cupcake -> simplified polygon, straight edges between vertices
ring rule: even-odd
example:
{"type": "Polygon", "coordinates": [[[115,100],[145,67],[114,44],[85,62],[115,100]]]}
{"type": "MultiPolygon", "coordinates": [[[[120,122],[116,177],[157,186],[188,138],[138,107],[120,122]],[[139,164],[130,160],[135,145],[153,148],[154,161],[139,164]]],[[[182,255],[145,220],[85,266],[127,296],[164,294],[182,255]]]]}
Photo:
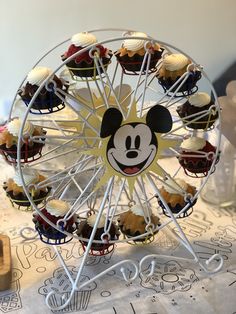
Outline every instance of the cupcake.
{"type": "MultiPolygon", "coordinates": [[[[94,240],[103,241],[103,243],[98,243],[92,242],[92,244],[90,250],[90,254],[93,255],[105,255],[111,252],[114,248],[114,244],[110,244],[109,241],[112,241],[117,240],[119,236],[119,232],[117,226],[112,222],[110,222],[108,219],[107,226],[112,225],[111,226],[107,234],[105,231],[105,228],[106,218],[103,214],[100,218],[94,238],[94,240]]],[[[82,220],[79,224],[78,226],[77,233],[78,236],[89,240],[95,224],[97,218],[97,214],[91,214],[86,220],[82,220]]],[[[86,247],[88,243],[88,241],[80,241],[82,245],[84,250],[86,250],[86,247]]]]}
{"type": "Polygon", "coordinates": [[[166,93],[170,89],[171,89],[170,93],[174,93],[178,88],[177,93],[181,93],[181,95],[188,95],[192,94],[197,91],[196,83],[201,77],[201,73],[192,63],[192,61],[182,54],[171,54],[164,57],[162,65],[157,75],[159,83],[163,88],[166,93]],[[173,86],[181,76],[185,74],[188,71],[188,77],[181,87],[178,90],[179,85],[183,82],[184,78],[177,85],[173,87],[173,86]]]}
{"type": "Polygon", "coordinates": [[[190,96],[186,102],[181,105],[177,107],[177,112],[183,122],[187,126],[192,129],[209,129],[214,124],[218,117],[218,113],[215,108],[214,103],[209,94],[202,92],[200,92],[190,96]],[[203,117],[199,118],[197,117],[204,115],[203,117]]]}
{"type": "MultiPolygon", "coordinates": [[[[134,205],[130,210],[126,212],[121,214],[118,221],[119,222],[119,226],[122,233],[129,238],[139,236],[148,232],[146,229],[147,225],[146,221],[145,220],[145,215],[142,208],[138,205],[134,205]]],[[[160,223],[160,221],[158,217],[152,214],[150,215],[151,221],[151,222],[154,226],[154,230],[160,223]]],[[[152,235],[148,235],[147,237],[142,237],[135,240],[135,242],[144,242],[149,239],[150,239],[152,235]]]]}
{"type": "MultiPolygon", "coordinates": [[[[18,135],[22,125],[22,121],[18,118],[15,118],[9,122],[1,128],[0,133],[0,149],[1,153],[5,156],[6,160],[11,163],[17,163],[17,155],[18,135]]],[[[42,148],[44,145],[43,141],[42,143],[35,142],[31,140],[31,136],[44,136],[46,133],[41,127],[35,126],[30,122],[26,120],[23,130],[21,144],[21,162],[28,162],[33,161],[41,157],[42,148]]]]}
{"type": "MultiPolygon", "coordinates": [[[[123,70],[127,74],[139,74],[141,69],[145,54],[146,54],[147,50],[151,55],[149,68],[147,70],[147,63],[148,57],[146,60],[143,69],[142,74],[154,72],[156,69],[156,65],[162,56],[163,50],[158,43],[153,44],[147,40],[141,39],[137,39],[125,39],[122,44],[122,47],[115,52],[115,55],[123,70]]],[[[133,32],[130,36],[139,37],[143,37],[147,38],[147,35],[145,33],[137,32],[133,32]]]]}
{"type": "MultiPolygon", "coordinates": [[[[178,218],[182,218],[188,216],[192,213],[192,206],[196,203],[196,199],[194,202],[191,202],[192,197],[196,194],[196,188],[193,186],[185,182],[184,180],[180,179],[167,179],[165,182],[164,186],[160,189],[160,193],[162,197],[167,204],[172,213],[176,214],[179,213],[188,203],[188,205],[184,211],[178,218]]],[[[167,216],[169,216],[169,214],[164,205],[161,199],[158,198],[158,202],[162,209],[163,209],[163,213],[167,216]]]]}
{"type": "Polygon", "coordinates": [[[45,207],[41,210],[42,216],[37,213],[33,213],[33,222],[35,223],[35,227],[39,234],[42,241],[49,244],[61,244],[69,242],[72,238],[59,231],[46,222],[44,218],[45,217],[51,222],[59,227],[61,231],[65,231],[69,233],[73,233],[76,229],[76,225],[77,217],[74,215],[64,222],[58,220],[62,220],[69,211],[70,207],[68,203],[64,201],[56,199],[52,199],[47,203],[45,207]]]}
{"type": "MultiPolygon", "coordinates": [[[[66,63],[67,66],[71,73],[73,78],[76,79],[76,77],[90,77],[95,78],[99,74],[94,61],[94,58],[97,54],[105,68],[106,69],[109,63],[112,56],[112,52],[108,49],[99,44],[95,45],[97,42],[96,38],[92,33],[78,33],[72,36],[71,40],[71,44],[67,51],[61,57],[63,61],[70,57],[81,50],[85,49],[82,53],[80,53],[74,58],[66,63]],[[91,46],[94,45],[91,52],[91,47],[87,49],[84,48],[91,46]]],[[[103,68],[99,65],[100,72],[103,73],[103,68]]]]}
{"type": "MultiPolygon", "coordinates": [[[[54,272],[52,277],[45,280],[44,285],[39,288],[39,294],[44,295],[45,299],[50,292],[55,291],[51,296],[49,300],[53,308],[52,311],[54,313],[58,313],[60,312],[67,313],[85,311],[87,310],[93,291],[97,288],[97,284],[93,281],[86,285],[78,291],[74,291],[73,295],[68,305],[60,311],[56,310],[56,308],[61,306],[71,296],[72,286],[67,274],[65,272],[64,268],[57,268],[54,272]]],[[[77,272],[75,267],[69,266],[68,265],[67,270],[75,283],[77,276],[77,272]]],[[[88,276],[81,275],[78,280],[77,286],[80,286],[90,280],[88,276]]]]}
{"type": "Polygon", "coordinates": [[[206,176],[211,167],[212,164],[215,158],[216,158],[216,164],[219,160],[219,156],[216,157],[216,151],[216,147],[210,144],[209,142],[202,138],[196,137],[192,137],[187,139],[182,142],[181,147],[180,156],[178,157],[180,165],[183,167],[186,174],[193,177],[202,177],[206,176]]]}
{"type": "MultiPolygon", "coordinates": [[[[39,113],[44,114],[56,112],[66,107],[63,101],[65,97],[60,91],[67,92],[69,85],[65,82],[60,79],[55,75],[53,75],[49,82],[43,86],[38,95],[32,104],[30,111],[32,113],[39,113]],[[61,96],[59,97],[55,94],[55,90],[61,96]]],[[[27,81],[25,86],[21,88],[18,92],[19,95],[27,106],[28,106],[31,100],[41,84],[52,74],[52,70],[46,67],[34,67],[29,73],[26,80],[27,81]]]]}
{"type": "MultiPolygon", "coordinates": [[[[35,170],[28,168],[23,168],[22,173],[23,179],[25,184],[28,189],[30,195],[36,205],[37,205],[43,202],[51,190],[51,187],[37,188],[37,184],[45,180],[46,178],[40,174],[35,170]]],[[[6,192],[7,196],[9,197],[11,201],[20,207],[24,207],[29,208],[31,205],[24,191],[23,186],[22,178],[20,175],[19,171],[16,171],[14,177],[9,179],[3,184],[3,188],[6,192]]]]}

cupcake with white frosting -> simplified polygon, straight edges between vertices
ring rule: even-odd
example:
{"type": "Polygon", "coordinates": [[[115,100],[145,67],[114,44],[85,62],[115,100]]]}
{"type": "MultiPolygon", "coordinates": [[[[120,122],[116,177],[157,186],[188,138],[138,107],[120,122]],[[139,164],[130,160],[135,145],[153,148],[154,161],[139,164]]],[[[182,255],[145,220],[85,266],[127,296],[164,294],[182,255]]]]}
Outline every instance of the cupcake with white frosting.
{"type": "MultiPolygon", "coordinates": [[[[145,214],[142,207],[138,205],[135,205],[130,208],[130,210],[124,213],[120,214],[118,222],[119,222],[119,226],[122,233],[129,238],[130,237],[134,237],[139,236],[148,232],[148,230],[146,230],[147,224],[146,219],[148,222],[148,218],[147,216],[145,221],[145,214]]],[[[154,230],[160,223],[160,221],[158,217],[151,213],[150,218],[150,223],[152,223],[154,227],[154,230]]],[[[142,242],[148,238],[146,236],[136,239],[135,242],[140,241],[142,242]]],[[[151,237],[151,235],[148,236],[151,237]]]]}
{"type": "Polygon", "coordinates": [[[156,66],[162,55],[163,51],[159,44],[155,43],[151,43],[145,33],[137,32],[133,32],[128,36],[135,37],[142,37],[147,39],[125,39],[122,44],[121,48],[116,51],[115,54],[118,61],[122,67],[123,71],[128,74],[139,74],[143,63],[144,57],[147,51],[149,52],[151,56],[149,68],[147,69],[147,58],[146,60],[143,69],[142,73],[144,74],[148,71],[149,72],[153,72],[156,70],[156,66]]]}
{"type": "MultiPolygon", "coordinates": [[[[0,149],[2,153],[5,157],[8,162],[13,163],[17,163],[17,147],[18,143],[19,135],[22,125],[22,120],[19,118],[15,118],[5,124],[5,125],[0,133],[0,149]]],[[[41,127],[35,126],[30,122],[26,121],[23,128],[22,137],[20,144],[21,144],[21,162],[28,162],[33,161],[41,157],[41,153],[44,143],[35,142],[30,138],[33,136],[42,136],[46,133],[41,127]]]]}
{"type": "MultiPolygon", "coordinates": [[[[114,248],[114,244],[110,244],[109,241],[113,241],[119,239],[119,232],[117,226],[112,222],[109,219],[106,226],[106,218],[103,214],[99,220],[94,238],[96,240],[103,242],[99,243],[92,242],[90,250],[90,255],[105,255],[111,252],[114,248]],[[106,234],[105,233],[106,227],[110,227],[106,234]]],[[[80,241],[84,250],[85,250],[96,222],[97,218],[97,214],[90,214],[87,219],[83,220],[78,224],[77,235],[82,238],[87,239],[87,241],[80,241]]]]}
{"type": "MultiPolygon", "coordinates": [[[[77,53],[77,55],[69,61],[66,64],[71,73],[73,78],[76,79],[76,77],[90,77],[95,78],[99,74],[94,61],[94,57],[98,57],[103,64],[104,68],[106,69],[110,62],[112,56],[112,52],[110,50],[99,44],[97,44],[97,39],[93,34],[85,32],[81,32],[83,33],[78,33],[72,36],[71,40],[71,44],[68,49],[61,57],[63,61],[77,53]],[[84,50],[80,53],[77,52],[84,50]]],[[[103,73],[103,69],[100,65],[99,68],[100,72],[103,73]]]]}
{"type": "Polygon", "coordinates": [[[177,93],[181,93],[185,95],[190,95],[197,91],[196,83],[201,77],[201,72],[193,65],[191,65],[192,61],[182,54],[178,53],[179,54],[173,54],[167,55],[163,58],[163,62],[157,76],[159,82],[163,88],[165,92],[170,89],[171,89],[170,93],[174,93],[178,89],[177,93]],[[182,80],[174,87],[172,87],[176,82],[179,78],[187,72],[189,76],[179,89],[178,88],[182,81],[182,80]]]}
{"type": "Polygon", "coordinates": [[[188,127],[192,129],[209,129],[214,124],[218,117],[218,113],[214,105],[214,101],[211,99],[210,95],[204,92],[198,92],[189,97],[186,102],[181,105],[177,107],[177,111],[178,115],[182,118],[183,123],[188,127]],[[197,118],[201,116],[201,118],[197,118]]]}
{"type": "Polygon", "coordinates": [[[26,83],[18,92],[18,93],[26,105],[28,106],[33,97],[40,87],[42,83],[49,79],[49,80],[41,89],[39,93],[32,104],[30,109],[31,113],[40,113],[44,114],[59,111],[65,107],[64,102],[65,96],[60,91],[67,92],[69,86],[68,86],[67,82],[64,82],[55,75],[52,75],[53,72],[50,68],[39,66],[32,69],[28,74],[26,79],[26,83]],[[61,96],[59,97],[54,93],[56,92],[61,96]]]}
{"type": "MultiPolygon", "coordinates": [[[[180,214],[179,218],[183,218],[188,216],[190,215],[192,211],[192,207],[196,202],[196,200],[192,201],[191,201],[193,197],[196,193],[196,188],[183,180],[178,178],[176,179],[171,179],[166,179],[165,183],[160,190],[160,193],[162,197],[167,204],[171,212],[175,214],[178,213],[186,206],[185,211],[181,214],[180,214]]],[[[162,209],[164,214],[167,216],[170,216],[165,206],[160,198],[158,198],[158,202],[162,209]]]]}
{"type": "Polygon", "coordinates": [[[62,200],[57,199],[53,199],[48,201],[45,207],[41,211],[42,216],[37,213],[33,213],[33,222],[35,223],[35,227],[39,234],[42,241],[51,244],[61,244],[69,241],[73,238],[68,236],[62,232],[61,232],[49,224],[45,219],[46,218],[53,224],[57,226],[61,231],[65,231],[69,233],[73,233],[76,229],[76,225],[77,217],[76,215],[70,215],[69,213],[70,207],[68,203],[62,200]],[[63,221],[62,221],[67,213],[69,217],[63,221]]]}
{"type": "Polygon", "coordinates": [[[51,189],[49,186],[41,188],[37,188],[37,184],[45,180],[46,178],[35,170],[30,168],[22,168],[22,176],[18,170],[13,177],[8,179],[3,185],[3,189],[5,190],[7,195],[13,203],[19,206],[19,209],[25,208],[30,211],[31,205],[24,191],[23,186],[23,180],[25,185],[28,189],[28,191],[35,204],[37,205],[43,202],[49,193],[51,189]]]}
{"type": "Polygon", "coordinates": [[[186,174],[190,176],[196,177],[201,177],[206,176],[211,167],[212,163],[216,158],[216,164],[218,161],[220,156],[216,156],[216,147],[209,142],[202,138],[196,137],[190,137],[182,142],[180,149],[180,156],[178,157],[180,165],[184,168],[186,174]]]}

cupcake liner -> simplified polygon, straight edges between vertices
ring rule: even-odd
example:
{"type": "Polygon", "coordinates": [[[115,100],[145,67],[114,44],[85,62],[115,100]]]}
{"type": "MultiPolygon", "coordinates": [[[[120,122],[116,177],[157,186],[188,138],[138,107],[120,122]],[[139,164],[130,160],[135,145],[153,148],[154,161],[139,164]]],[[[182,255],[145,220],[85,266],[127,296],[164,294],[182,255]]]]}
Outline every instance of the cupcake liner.
{"type": "MultiPolygon", "coordinates": [[[[17,205],[21,207],[30,207],[31,205],[27,197],[24,193],[20,193],[16,195],[13,194],[13,191],[8,191],[10,192],[6,192],[7,195],[10,199],[13,202],[17,205]]],[[[35,205],[37,205],[43,202],[50,192],[51,191],[51,187],[47,187],[47,191],[40,191],[39,195],[35,196],[37,197],[32,197],[33,201],[34,201],[35,205]]],[[[5,191],[7,187],[4,187],[5,191]]]]}
{"type": "MultiPolygon", "coordinates": [[[[64,102],[52,91],[48,91],[44,86],[36,98],[31,107],[30,112],[34,114],[43,114],[55,112],[62,110],[65,106],[64,102]]],[[[29,95],[23,95],[23,91],[21,89],[18,93],[26,105],[27,106],[28,106],[33,96],[29,95]]],[[[66,93],[68,89],[68,86],[63,86],[62,89],[66,93]]],[[[48,87],[53,89],[53,87],[52,83],[48,83],[48,87]]],[[[64,100],[65,97],[62,93],[61,96],[64,100]]],[[[60,93],[59,90],[58,93],[60,93]]],[[[35,91],[36,92],[37,88],[35,91]]]]}
{"type": "MultiPolygon", "coordinates": [[[[178,91],[175,96],[176,97],[188,96],[193,94],[198,91],[198,86],[197,88],[196,83],[201,77],[201,71],[194,71],[196,72],[191,72],[191,74],[178,91]]],[[[178,77],[174,80],[173,80],[170,78],[159,77],[158,80],[159,84],[163,87],[165,93],[171,88],[180,77],[178,77]]],[[[176,86],[167,94],[172,95],[174,94],[181,82],[176,86]]]]}
{"type": "MultiPolygon", "coordinates": [[[[183,213],[178,216],[177,218],[183,218],[187,217],[192,214],[193,210],[193,207],[196,203],[197,199],[196,199],[192,202],[185,202],[184,206],[183,206],[179,204],[175,204],[177,205],[173,206],[169,203],[167,203],[167,204],[169,208],[173,214],[177,214],[188,204],[189,204],[186,208],[183,213]]],[[[160,199],[158,199],[158,203],[162,209],[163,214],[168,217],[171,217],[167,211],[164,205],[160,199]]]]}
{"type": "MultiPolygon", "coordinates": [[[[42,156],[42,149],[45,144],[43,143],[39,143],[33,142],[33,145],[23,144],[21,148],[21,162],[24,163],[28,163],[34,161],[38,159],[42,156]]],[[[7,148],[5,144],[1,144],[0,147],[1,152],[4,156],[7,162],[12,163],[16,163],[17,161],[17,145],[13,145],[9,148],[7,148]]]]}
{"type": "MultiPolygon", "coordinates": [[[[154,239],[154,235],[158,233],[159,230],[157,230],[157,231],[143,237],[133,240],[132,239],[133,243],[129,243],[131,244],[135,243],[140,244],[150,244],[154,239]]],[[[124,230],[123,225],[119,225],[120,229],[123,234],[127,239],[135,237],[141,235],[141,233],[139,231],[133,232],[130,231],[130,229],[125,229],[124,230]]]]}
{"type": "MultiPolygon", "coordinates": [[[[98,243],[92,242],[92,244],[90,248],[90,255],[104,255],[108,254],[112,252],[114,248],[114,244],[110,244],[109,242],[105,243],[98,243]]],[[[82,221],[78,226],[77,235],[86,239],[89,239],[93,230],[93,228],[92,227],[88,225],[86,221],[82,221]]],[[[118,239],[118,235],[117,228],[114,224],[112,224],[109,232],[110,234],[110,240],[116,240],[118,239]]],[[[101,236],[102,236],[104,232],[104,228],[98,228],[95,233],[94,240],[100,240],[101,242],[101,236]]],[[[86,250],[88,243],[87,241],[80,241],[84,250],[86,250]]]]}
{"type": "Polygon", "coordinates": [[[202,107],[198,107],[192,106],[187,100],[187,102],[177,108],[177,112],[179,116],[182,120],[185,123],[192,122],[187,125],[188,128],[195,129],[202,129],[206,130],[212,127],[217,119],[218,119],[218,112],[215,114],[210,113],[199,119],[197,121],[191,122],[192,120],[197,118],[198,117],[188,118],[186,117],[193,114],[201,113],[202,111],[209,110],[209,109],[213,104],[214,106],[214,102],[212,101],[207,105],[202,107]]]}
{"type": "MultiPolygon", "coordinates": [[[[91,60],[91,63],[85,62],[87,61],[82,61],[78,63],[75,62],[75,60],[70,60],[66,65],[69,70],[72,74],[72,78],[76,79],[76,77],[81,77],[81,78],[85,77],[96,78],[99,74],[95,64],[94,60],[91,60]]],[[[107,69],[108,66],[110,62],[111,56],[109,58],[105,57],[102,57],[101,59],[105,69],[107,69]]],[[[100,65],[99,67],[101,74],[104,73],[103,69],[100,65]]]]}
{"type": "MultiPolygon", "coordinates": [[[[125,74],[130,75],[138,75],[141,69],[144,57],[144,55],[142,56],[136,53],[133,57],[129,57],[128,54],[123,56],[122,56],[117,52],[115,53],[117,60],[121,66],[125,74]]],[[[158,62],[161,58],[164,49],[161,48],[159,51],[155,51],[151,56],[150,64],[149,66],[148,73],[151,73],[156,71],[156,66],[158,62]]],[[[146,74],[147,70],[146,71],[147,65],[147,60],[146,60],[143,70],[142,74],[146,74]]]]}
{"type": "MultiPolygon", "coordinates": [[[[47,244],[56,245],[64,244],[69,242],[73,239],[72,235],[71,237],[69,237],[63,233],[52,227],[46,227],[38,222],[37,219],[38,218],[33,218],[33,222],[35,223],[35,228],[36,230],[39,234],[41,241],[47,244]]],[[[68,226],[65,230],[70,233],[73,233],[75,230],[76,229],[71,226],[68,226]]]]}
{"type": "MultiPolygon", "coordinates": [[[[185,174],[189,176],[190,177],[196,177],[201,178],[207,176],[208,173],[212,165],[213,161],[213,160],[202,159],[196,162],[197,161],[193,161],[189,160],[186,162],[186,160],[184,158],[178,157],[180,165],[184,168],[185,174]]],[[[219,160],[219,155],[216,160],[216,164],[219,160]]],[[[212,171],[212,174],[215,170],[215,167],[212,171]]]]}

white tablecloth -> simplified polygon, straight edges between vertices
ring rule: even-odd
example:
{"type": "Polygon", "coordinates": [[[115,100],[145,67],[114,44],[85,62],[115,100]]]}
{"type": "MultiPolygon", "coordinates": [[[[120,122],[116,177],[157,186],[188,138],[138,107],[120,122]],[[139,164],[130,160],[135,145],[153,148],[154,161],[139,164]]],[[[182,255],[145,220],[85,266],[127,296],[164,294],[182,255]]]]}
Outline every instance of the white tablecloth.
{"type": "MultiPolygon", "coordinates": [[[[139,247],[126,244],[117,246],[112,254],[102,257],[90,257],[85,266],[82,279],[87,279],[106,269],[120,260],[131,259],[137,261],[147,254],[158,254],[155,271],[152,277],[148,280],[140,275],[133,283],[128,284],[124,281],[118,268],[97,280],[88,288],[76,293],[70,306],[61,311],[67,313],[81,312],[85,314],[99,313],[104,314],[123,314],[206,313],[232,314],[236,312],[236,207],[221,209],[214,208],[199,200],[195,206],[193,214],[179,222],[194,247],[202,262],[213,254],[220,253],[224,259],[223,270],[213,275],[206,274],[199,265],[194,262],[189,252],[164,230],[158,233],[153,244],[148,246],[139,247]]],[[[9,235],[11,239],[13,267],[13,275],[12,290],[0,292],[0,312],[4,313],[13,312],[24,314],[33,314],[52,313],[45,305],[45,293],[50,290],[53,286],[64,292],[69,292],[71,286],[65,286],[64,273],[52,247],[43,243],[38,239],[24,242],[19,233],[23,226],[33,226],[31,213],[19,211],[12,207],[3,190],[0,194],[1,207],[0,212],[0,232],[9,235]]],[[[74,273],[78,268],[83,253],[80,243],[74,240],[68,244],[60,247],[61,253],[69,268],[74,273]]],[[[1,161],[2,180],[4,180],[4,174],[12,170],[1,161]]],[[[60,304],[61,298],[59,295],[52,300],[55,304],[60,304]]]]}

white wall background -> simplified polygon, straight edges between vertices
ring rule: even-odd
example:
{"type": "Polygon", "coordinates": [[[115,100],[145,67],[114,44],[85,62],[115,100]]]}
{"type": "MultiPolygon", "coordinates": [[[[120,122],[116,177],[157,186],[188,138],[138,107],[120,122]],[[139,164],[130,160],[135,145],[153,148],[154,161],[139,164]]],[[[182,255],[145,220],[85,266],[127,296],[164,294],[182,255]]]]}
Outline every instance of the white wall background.
{"type": "Polygon", "coordinates": [[[60,42],[68,38],[75,33],[91,29],[111,27],[135,29],[148,33],[155,38],[172,44],[181,49],[202,65],[212,80],[221,74],[236,58],[236,0],[230,0],[118,0],[114,1],[110,0],[30,0],[0,0],[0,36],[1,40],[0,59],[1,68],[0,83],[0,105],[13,97],[21,81],[38,59],[51,48],[60,42]]]}

